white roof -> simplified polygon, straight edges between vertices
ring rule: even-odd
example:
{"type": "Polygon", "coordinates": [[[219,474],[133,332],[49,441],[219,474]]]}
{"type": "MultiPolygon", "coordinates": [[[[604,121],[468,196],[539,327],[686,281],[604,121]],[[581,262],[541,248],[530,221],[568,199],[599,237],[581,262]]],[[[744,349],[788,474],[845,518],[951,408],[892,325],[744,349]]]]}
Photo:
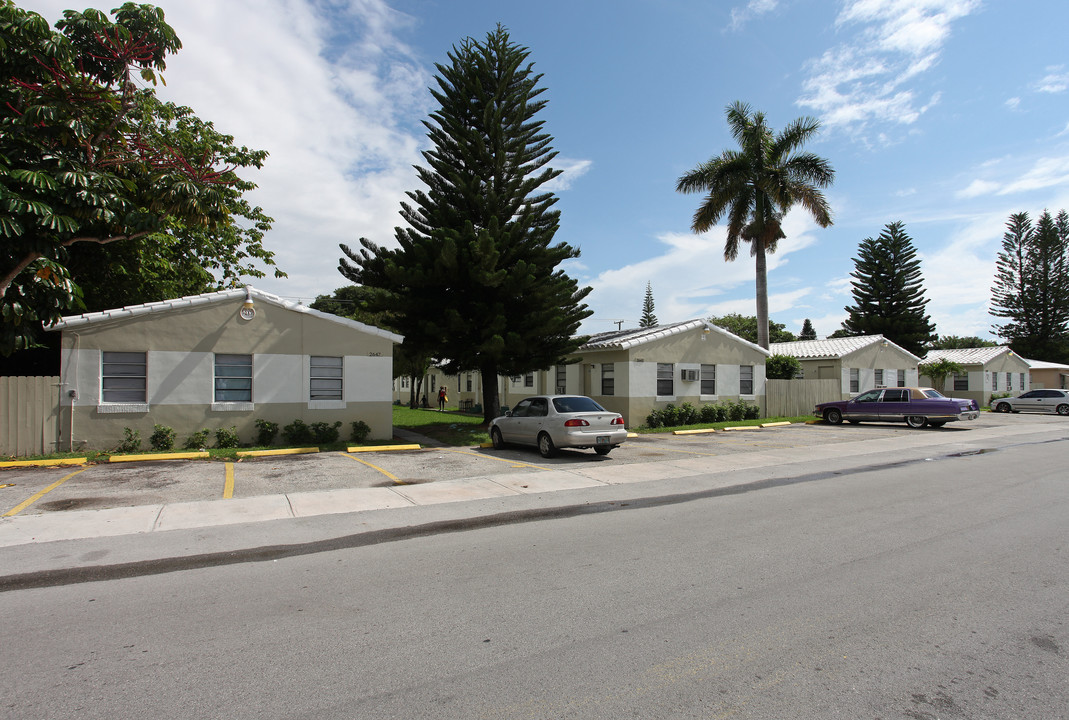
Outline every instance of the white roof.
{"type": "Polygon", "coordinates": [[[989,362],[1003,355],[1013,354],[1011,349],[1007,346],[996,346],[992,347],[969,348],[959,349],[930,350],[925,357],[926,362],[946,360],[963,365],[985,365],[989,362]]]}
{"type": "Polygon", "coordinates": [[[246,286],[209,293],[91,313],[64,317],[46,329],[51,330],[62,330],[106,322],[117,322],[136,317],[243,299],[248,295],[255,301],[259,301],[336,323],[355,330],[374,335],[399,343],[403,341],[403,336],[350,319],[319,311],[306,306],[257,289],[251,286],[246,286]]]}
{"type": "Polygon", "coordinates": [[[1041,361],[1022,358],[1029,365],[1031,369],[1044,370],[1048,369],[1055,370],[1069,370],[1069,365],[1044,361],[1041,361]]]}
{"type": "Polygon", "coordinates": [[[643,328],[612,331],[593,335],[577,352],[613,349],[628,349],[693,330],[701,329],[717,333],[767,355],[771,353],[756,344],[752,343],[702,319],[694,319],[686,321],[643,328]]]}
{"type": "Polygon", "coordinates": [[[778,343],[769,344],[772,354],[780,354],[806,360],[825,359],[840,359],[855,352],[879,343],[885,343],[919,362],[919,358],[903,348],[888,340],[883,335],[870,335],[868,336],[857,336],[778,343]]]}

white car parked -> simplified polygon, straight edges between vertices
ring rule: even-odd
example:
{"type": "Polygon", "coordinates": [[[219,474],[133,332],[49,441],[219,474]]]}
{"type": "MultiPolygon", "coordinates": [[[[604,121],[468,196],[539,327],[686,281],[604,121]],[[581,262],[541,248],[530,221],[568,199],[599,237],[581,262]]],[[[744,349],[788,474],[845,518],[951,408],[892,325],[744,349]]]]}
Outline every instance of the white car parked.
{"type": "Polygon", "coordinates": [[[626,440],[627,432],[622,415],[607,410],[589,397],[572,395],[551,395],[524,398],[504,416],[496,418],[490,423],[490,435],[495,449],[499,449],[510,443],[536,446],[544,458],[554,457],[558,448],[594,449],[598,455],[606,455],[626,440]]]}
{"type": "Polygon", "coordinates": [[[1069,416],[1069,390],[1057,389],[1037,389],[1012,398],[1001,398],[992,402],[992,409],[997,412],[1009,413],[1028,412],[1052,412],[1065,416],[1069,416]]]}

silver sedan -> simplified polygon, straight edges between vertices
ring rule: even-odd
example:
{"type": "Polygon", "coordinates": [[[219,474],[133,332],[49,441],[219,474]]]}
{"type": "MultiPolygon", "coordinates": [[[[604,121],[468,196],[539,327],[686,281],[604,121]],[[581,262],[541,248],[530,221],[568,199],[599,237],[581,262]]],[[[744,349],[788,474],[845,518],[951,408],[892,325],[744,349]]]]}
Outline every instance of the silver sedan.
{"type": "Polygon", "coordinates": [[[627,432],[622,415],[607,410],[589,397],[572,395],[551,395],[524,398],[504,416],[496,418],[490,424],[490,434],[494,448],[499,449],[509,443],[536,446],[544,458],[554,457],[558,448],[593,449],[599,455],[606,455],[626,440],[627,432]]]}
{"type": "Polygon", "coordinates": [[[1008,398],[1002,398],[992,401],[992,409],[997,412],[1009,413],[1030,412],[1053,412],[1064,416],[1069,415],[1069,390],[1057,389],[1035,389],[1016,397],[1008,398]]]}

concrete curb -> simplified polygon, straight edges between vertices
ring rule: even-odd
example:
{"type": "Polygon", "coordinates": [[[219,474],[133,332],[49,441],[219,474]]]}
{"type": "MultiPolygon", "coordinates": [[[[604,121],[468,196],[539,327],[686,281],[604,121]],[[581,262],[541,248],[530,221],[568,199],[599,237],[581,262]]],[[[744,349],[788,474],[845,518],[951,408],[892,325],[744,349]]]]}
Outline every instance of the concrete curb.
{"type": "Polygon", "coordinates": [[[70,458],[22,461],[12,461],[0,462],[0,468],[31,467],[47,467],[69,465],[79,465],[87,463],[87,458],[70,458]]]}
{"type": "Polygon", "coordinates": [[[174,460],[193,459],[210,458],[208,451],[196,451],[194,452],[166,453],[160,454],[143,454],[110,456],[108,463],[127,462],[137,462],[159,460],[174,460]]]}
{"type": "Polygon", "coordinates": [[[235,454],[240,457],[250,457],[273,456],[285,455],[308,454],[320,453],[319,447],[310,447],[308,448],[288,448],[269,450],[247,451],[240,451],[235,454]]]}
{"type": "Polygon", "coordinates": [[[402,445],[368,446],[347,447],[347,452],[353,453],[366,452],[377,452],[403,450],[415,450],[422,449],[420,444],[405,444],[402,445]]]}

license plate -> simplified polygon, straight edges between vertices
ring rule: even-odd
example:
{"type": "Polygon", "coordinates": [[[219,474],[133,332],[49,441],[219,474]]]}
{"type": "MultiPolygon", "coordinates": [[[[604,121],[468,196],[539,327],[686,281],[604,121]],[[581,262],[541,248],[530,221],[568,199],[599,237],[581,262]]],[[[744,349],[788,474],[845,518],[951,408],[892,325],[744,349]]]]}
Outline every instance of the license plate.
{"type": "Polygon", "coordinates": [[[611,441],[609,436],[596,436],[596,444],[607,444],[611,441]]]}

